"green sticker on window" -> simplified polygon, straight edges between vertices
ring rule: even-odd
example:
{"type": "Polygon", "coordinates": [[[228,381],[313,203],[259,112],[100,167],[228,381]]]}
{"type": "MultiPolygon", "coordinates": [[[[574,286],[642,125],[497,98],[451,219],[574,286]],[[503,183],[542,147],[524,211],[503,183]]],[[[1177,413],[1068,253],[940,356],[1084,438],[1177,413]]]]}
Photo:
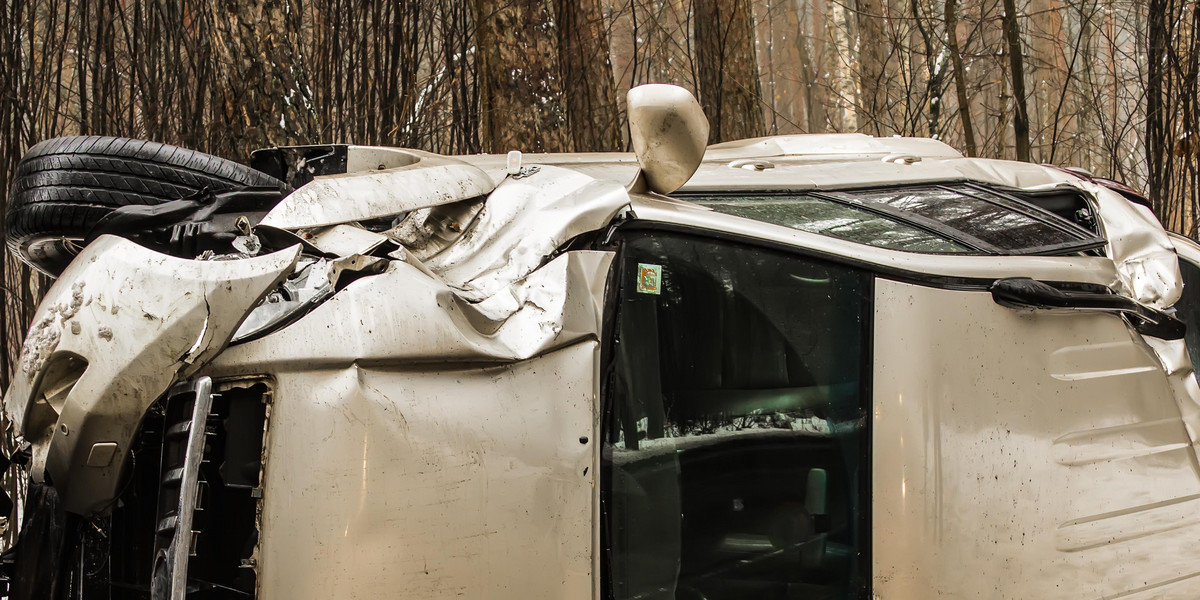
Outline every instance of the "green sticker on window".
{"type": "Polygon", "coordinates": [[[638,293],[659,295],[661,291],[661,277],[662,267],[658,265],[644,264],[638,263],[637,288],[638,293]]]}

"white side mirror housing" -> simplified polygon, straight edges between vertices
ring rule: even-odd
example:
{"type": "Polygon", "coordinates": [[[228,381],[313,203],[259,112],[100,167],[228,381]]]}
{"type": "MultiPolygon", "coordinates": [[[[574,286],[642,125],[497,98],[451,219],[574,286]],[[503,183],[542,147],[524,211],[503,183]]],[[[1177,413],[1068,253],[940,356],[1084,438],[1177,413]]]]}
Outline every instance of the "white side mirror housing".
{"type": "Polygon", "coordinates": [[[661,194],[667,194],[681,187],[696,171],[705,153],[709,132],[709,124],[699,103],[690,92],[678,86],[662,84],[648,84],[632,88],[628,93],[627,102],[632,144],[641,168],[639,175],[630,186],[631,191],[647,190],[661,194]]]}

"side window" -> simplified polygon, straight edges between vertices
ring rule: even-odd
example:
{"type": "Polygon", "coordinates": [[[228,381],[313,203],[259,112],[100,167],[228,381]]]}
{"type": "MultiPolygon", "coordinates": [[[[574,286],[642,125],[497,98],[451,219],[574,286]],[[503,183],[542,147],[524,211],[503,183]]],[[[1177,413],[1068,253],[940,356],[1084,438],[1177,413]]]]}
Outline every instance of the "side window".
{"type": "MultiPolygon", "coordinates": [[[[1177,311],[1176,316],[1186,324],[1185,340],[1194,370],[1200,365],[1200,267],[1185,259],[1180,257],[1179,264],[1184,286],[1181,297],[1174,307],[1177,311]]],[[[1196,374],[1198,381],[1200,381],[1200,374],[1196,374]]]]}
{"type": "Polygon", "coordinates": [[[865,592],[869,575],[868,337],[870,277],[865,273],[811,259],[683,235],[639,234],[626,238],[621,266],[616,321],[608,354],[602,467],[604,585],[607,598],[705,599],[779,597],[858,598],[865,592]]]}

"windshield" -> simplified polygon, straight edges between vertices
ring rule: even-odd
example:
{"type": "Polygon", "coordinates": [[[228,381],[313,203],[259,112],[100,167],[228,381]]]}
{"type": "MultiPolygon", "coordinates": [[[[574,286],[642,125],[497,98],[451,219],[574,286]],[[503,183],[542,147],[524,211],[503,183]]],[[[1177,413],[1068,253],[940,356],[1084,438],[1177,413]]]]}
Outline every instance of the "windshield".
{"type": "Polygon", "coordinates": [[[824,199],[803,195],[781,196],[757,196],[747,195],[715,198],[690,197],[689,200],[722,213],[785,226],[790,228],[890,249],[928,253],[953,253],[970,252],[971,248],[931,232],[871,212],[824,199]]]}
{"type": "Polygon", "coordinates": [[[1105,242],[1097,234],[1062,216],[1039,207],[1041,200],[1017,190],[1002,190],[974,183],[948,183],[913,186],[894,186],[868,189],[794,192],[744,193],[688,192],[676,196],[722,213],[888,249],[934,254],[961,253],[1005,255],[1041,254],[1062,255],[1100,248],[1105,242]]]}
{"type": "Polygon", "coordinates": [[[861,272],[826,263],[753,248],[677,235],[640,233],[626,240],[620,272],[620,298],[607,382],[602,481],[605,590],[608,598],[860,598],[868,581],[868,479],[865,361],[870,278],[861,272]]]}

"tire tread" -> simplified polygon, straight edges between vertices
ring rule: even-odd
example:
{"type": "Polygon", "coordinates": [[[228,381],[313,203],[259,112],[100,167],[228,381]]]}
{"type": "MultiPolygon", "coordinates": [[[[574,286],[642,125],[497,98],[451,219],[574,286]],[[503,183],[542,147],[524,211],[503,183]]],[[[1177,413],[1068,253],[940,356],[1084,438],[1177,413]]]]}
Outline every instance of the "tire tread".
{"type": "Polygon", "coordinates": [[[24,261],[43,272],[56,276],[75,254],[71,244],[45,244],[46,240],[85,237],[95,222],[117,208],[132,205],[155,205],[191,196],[203,190],[217,193],[245,187],[273,187],[287,192],[286,184],[268,175],[222,158],[157,142],[105,136],[73,136],[46,140],[31,147],[17,166],[6,212],[7,246],[24,261]]]}

